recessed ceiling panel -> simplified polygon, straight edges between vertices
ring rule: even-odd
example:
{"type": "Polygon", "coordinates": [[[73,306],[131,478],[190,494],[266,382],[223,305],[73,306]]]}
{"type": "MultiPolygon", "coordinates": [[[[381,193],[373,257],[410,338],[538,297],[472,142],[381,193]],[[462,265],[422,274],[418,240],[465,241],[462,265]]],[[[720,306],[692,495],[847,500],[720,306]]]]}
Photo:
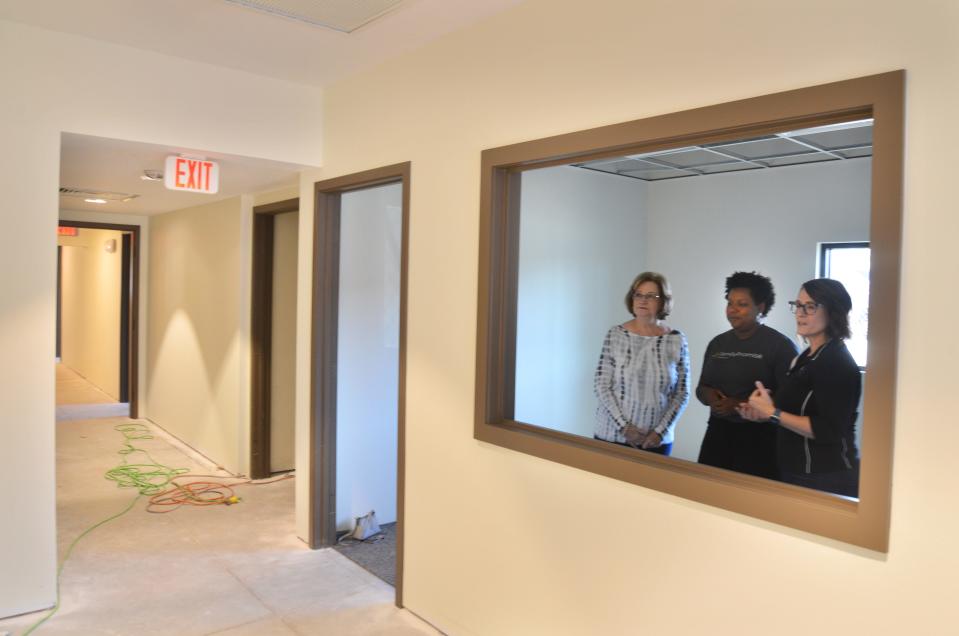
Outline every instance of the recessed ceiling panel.
{"type": "Polygon", "coordinates": [[[763,167],[756,164],[745,162],[739,162],[737,163],[731,163],[708,166],[701,168],[702,172],[706,174],[712,174],[737,171],[759,169],[763,167]]]}
{"type": "Polygon", "coordinates": [[[816,152],[811,152],[807,154],[772,159],[766,162],[772,167],[775,167],[808,163],[837,160],[837,158],[828,154],[816,152]]]}
{"type": "Polygon", "coordinates": [[[634,177],[649,181],[691,176],[695,176],[697,173],[686,170],[676,169],[661,169],[659,170],[648,170],[625,173],[628,176],[634,177]]]}
{"type": "Polygon", "coordinates": [[[872,146],[867,147],[837,151],[838,154],[840,154],[846,158],[851,158],[868,157],[872,155],[872,146]]]}
{"type": "Polygon", "coordinates": [[[833,130],[825,132],[796,136],[796,139],[810,142],[822,148],[829,149],[844,148],[854,146],[864,146],[872,144],[872,126],[864,126],[860,127],[838,130],[833,130]]]}
{"type": "Polygon", "coordinates": [[[400,4],[404,0],[226,0],[226,1],[270,14],[348,33],[383,15],[400,4]]]}
{"type": "Polygon", "coordinates": [[[693,149],[680,152],[665,153],[656,156],[655,159],[675,166],[684,167],[696,167],[714,164],[727,163],[730,159],[709,151],[700,149],[693,149]]]}
{"type": "Polygon", "coordinates": [[[759,159],[767,157],[778,157],[805,153],[809,152],[809,148],[783,138],[767,139],[722,145],[712,146],[719,150],[749,159],[759,159]]]}

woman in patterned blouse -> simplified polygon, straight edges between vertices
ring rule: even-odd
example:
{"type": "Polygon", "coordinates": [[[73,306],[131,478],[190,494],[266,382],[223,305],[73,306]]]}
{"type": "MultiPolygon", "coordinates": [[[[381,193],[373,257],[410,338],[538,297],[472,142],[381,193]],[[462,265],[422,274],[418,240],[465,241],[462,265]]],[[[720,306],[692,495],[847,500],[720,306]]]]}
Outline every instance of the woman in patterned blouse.
{"type": "Polygon", "coordinates": [[[610,329],[605,337],[594,380],[594,390],[598,400],[595,431],[596,439],[668,455],[672,446],[675,423],[685,408],[689,397],[688,381],[689,359],[687,342],[684,334],[662,323],[673,307],[669,283],[663,275],[655,272],[643,272],[637,276],[629,288],[624,303],[634,319],[610,329]]]}

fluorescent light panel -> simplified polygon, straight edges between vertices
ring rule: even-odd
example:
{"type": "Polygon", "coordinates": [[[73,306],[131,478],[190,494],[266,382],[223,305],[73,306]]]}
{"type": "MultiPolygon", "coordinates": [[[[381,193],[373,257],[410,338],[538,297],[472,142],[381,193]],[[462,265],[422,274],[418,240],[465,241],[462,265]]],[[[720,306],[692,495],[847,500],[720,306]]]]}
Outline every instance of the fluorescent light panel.
{"type": "Polygon", "coordinates": [[[349,33],[382,16],[398,6],[404,0],[224,0],[231,3],[258,11],[342,32],[349,33]]]}

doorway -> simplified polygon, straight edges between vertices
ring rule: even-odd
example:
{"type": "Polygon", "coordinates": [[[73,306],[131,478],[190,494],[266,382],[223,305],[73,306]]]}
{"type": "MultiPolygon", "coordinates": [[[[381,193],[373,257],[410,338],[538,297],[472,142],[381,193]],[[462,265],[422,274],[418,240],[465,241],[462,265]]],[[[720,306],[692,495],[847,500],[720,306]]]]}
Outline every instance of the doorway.
{"type": "Polygon", "coordinates": [[[313,327],[311,417],[310,516],[310,545],[316,548],[334,546],[350,517],[368,513],[378,496],[382,502],[383,473],[388,472],[392,499],[376,512],[383,523],[395,516],[395,577],[396,605],[402,607],[405,437],[405,379],[410,163],[404,163],[320,182],[315,187],[314,246],[312,323],[313,327]],[[394,440],[385,450],[383,441],[394,440]]]}
{"type": "Polygon", "coordinates": [[[64,407],[60,410],[62,417],[119,416],[139,417],[139,375],[138,371],[140,226],[63,220],[59,222],[59,229],[57,279],[56,342],[59,375],[67,380],[64,386],[75,386],[84,399],[70,406],[75,413],[64,407]],[[111,407],[88,407],[91,400],[111,407]]]}
{"type": "Polygon", "coordinates": [[[294,409],[296,309],[296,276],[299,199],[294,198],[270,204],[254,207],[253,228],[251,347],[252,353],[251,386],[251,452],[250,471],[252,479],[262,479],[276,473],[292,470],[294,462],[294,409]]]}

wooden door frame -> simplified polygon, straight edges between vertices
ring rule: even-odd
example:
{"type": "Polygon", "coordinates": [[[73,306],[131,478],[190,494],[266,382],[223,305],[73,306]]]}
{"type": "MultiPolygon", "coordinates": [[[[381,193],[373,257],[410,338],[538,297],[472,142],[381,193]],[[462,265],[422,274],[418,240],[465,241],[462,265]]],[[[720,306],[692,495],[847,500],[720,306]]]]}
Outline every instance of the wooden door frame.
{"type": "Polygon", "coordinates": [[[251,318],[251,397],[250,452],[250,476],[254,479],[267,478],[271,473],[272,336],[274,241],[275,217],[280,214],[299,211],[299,198],[293,198],[274,203],[253,207],[252,258],[251,318]]]}
{"type": "Polygon", "coordinates": [[[97,229],[117,231],[131,234],[129,272],[129,290],[121,290],[121,310],[129,322],[128,334],[123,338],[121,327],[120,347],[121,371],[125,361],[128,371],[126,383],[130,409],[129,417],[136,420],[139,416],[139,314],[140,278],[141,226],[95,222],[59,220],[58,225],[64,227],[71,227],[83,229],[97,229]],[[128,307],[125,311],[122,306],[126,291],[128,295],[128,307]]]}
{"type": "Polygon", "coordinates": [[[402,608],[405,513],[405,430],[409,215],[411,165],[407,162],[383,167],[315,183],[313,251],[311,370],[310,449],[309,545],[314,548],[333,546],[336,542],[336,432],[337,360],[341,198],[344,193],[398,182],[402,188],[397,418],[397,460],[396,493],[397,500],[395,605],[402,608]]]}

